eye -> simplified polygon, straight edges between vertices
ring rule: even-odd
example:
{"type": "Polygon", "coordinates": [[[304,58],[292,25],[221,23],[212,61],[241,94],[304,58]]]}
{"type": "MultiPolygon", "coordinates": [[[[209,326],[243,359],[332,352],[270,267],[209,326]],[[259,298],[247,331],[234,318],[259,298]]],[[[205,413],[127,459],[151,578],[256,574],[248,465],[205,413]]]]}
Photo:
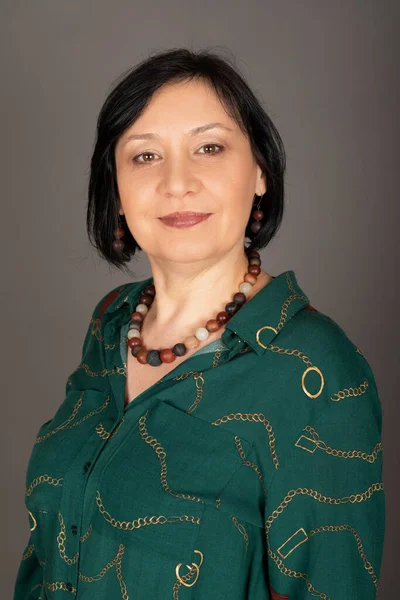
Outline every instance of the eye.
{"type": "Polygon", "coordinates": [[[222,152],[224,148],[224,146],[218,144],[212,143],[208,143],[204,145],[200,148],[216,148],[220,149],[216,152],[205,152],[205,154],[217,154],[222,152]]]}
{"type": "Polygon", "coordinates": [[[138,161],[139,157],[146,156],[144,157],[154,156],[155,154],[155,153],[147,151],[136,156],[132,159],[134,162],[143,163],[148,163],[153,161],[149,160],[139,160],[138,161]]]}
{"type": "MultiPolygon", "coordinates": [[[[150,157],[155,156],[155,152],[146,151],[136,156],[131,160],[134,162],[144,164],[153,162],[153,160],[140,160],[140,157],[150,157]]],[[[217,149],[219,150],[210,152],[208,151],[204,152],[204,154],[214,155],[220,153],[224,150],[224,146],[214,143],[206,143],[208,144],[204,144],[201,148],[212,148],[217,149]]]]}

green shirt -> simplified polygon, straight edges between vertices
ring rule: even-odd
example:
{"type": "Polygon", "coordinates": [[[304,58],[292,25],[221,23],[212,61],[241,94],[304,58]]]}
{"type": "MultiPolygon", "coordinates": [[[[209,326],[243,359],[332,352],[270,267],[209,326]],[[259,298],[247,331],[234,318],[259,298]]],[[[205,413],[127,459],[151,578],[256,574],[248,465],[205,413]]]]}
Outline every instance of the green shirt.
{"type": "Polygon", "coordinates": [[[27,469],[25,498],[30,534],[17,576],[14,600],[66,598],[117,600],[304,600],[312,596],[327,600],[368,600],[376,598],[384,540],[385,518],[385,494],[382,479],[382,410],[373,373],[364,355],[334,320],[311,306],[308,298],[298,284],[293,270],[282,272],[245,303],[229,321],[221,338],[200,348],[124,408],[126,376],[126,330],[140,293],[153,279],[119,285],[97,303],[84,340],[81,362],[66,382],[65,397],[52,418],[39,428],[27,469]]]}

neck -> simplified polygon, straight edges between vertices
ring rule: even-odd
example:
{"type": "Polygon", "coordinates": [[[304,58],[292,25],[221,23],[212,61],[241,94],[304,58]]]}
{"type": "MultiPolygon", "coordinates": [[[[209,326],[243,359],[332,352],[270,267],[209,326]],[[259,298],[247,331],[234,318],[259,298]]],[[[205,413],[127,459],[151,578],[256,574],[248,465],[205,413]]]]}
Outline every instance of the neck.
{"type": "MultiPolygon", "coordinates": [[[[153,282],[156,290],[155,298],[145,318],[142,330],[142,338],[146,346],[159,347],[172,347],[175,343],[183,341],[187,337],[193,335],[197,327],[204,327],[207,321],[216,317],[217,313],[224,310],[227,303],[231,301],[234,294],[239,291],[239,285],[242,283],[248,267],[248,260],[242,248],[240,253],[227,255],[222,259],[213,257],[213,261],[201,265],[192,263],[166,263],[149,256],[152,269],[153,282]]],[[[271,280],[271,276],[262,269],[251,292],[251,297],[271,280]]],[[[209,334],[208,342],[219,337],[222,329],[217,332],[209,334]]]]}

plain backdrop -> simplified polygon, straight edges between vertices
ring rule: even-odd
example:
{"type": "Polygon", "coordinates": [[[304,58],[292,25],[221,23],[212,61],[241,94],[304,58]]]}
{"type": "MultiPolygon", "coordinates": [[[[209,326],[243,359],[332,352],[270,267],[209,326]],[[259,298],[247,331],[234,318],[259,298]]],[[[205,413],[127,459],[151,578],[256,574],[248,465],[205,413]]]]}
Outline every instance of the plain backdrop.
{"type": "MultiPolygon", "coordinates": [[[[39,425],[51,418],[62,401],[67,376],[79,364],[81,347],[93,308],[103,294],[129,278],[108,268],[90,248],[85,230],[87,180],[97,114],[114,80],[124,71],[154,52],[184,46],[197,50],[206,48],[233,58],[279,130],[287,151],[286,206],[282,228],[270,246],[262,252],[263,268],[273,276],[292,268],[314,307],[335,319],[364,353],[374,372],[383,409],[384,478],[387,508],[387,526],[379,599],[395,598],[397,579],[399,432],[398,352],[399,324],[398,148],[399,130],[399,3],[392,1],[347,0],[260,1],[121,1],[2,0],[0,4],[1,122],[2,359],[2,421],[1,450],[2,598],[11,598],[17,569],[30,532],[24,501],[26,467],[39,425]]],[[[151,275],[145,254],[130,263],[138,281],[151,275]]]]}

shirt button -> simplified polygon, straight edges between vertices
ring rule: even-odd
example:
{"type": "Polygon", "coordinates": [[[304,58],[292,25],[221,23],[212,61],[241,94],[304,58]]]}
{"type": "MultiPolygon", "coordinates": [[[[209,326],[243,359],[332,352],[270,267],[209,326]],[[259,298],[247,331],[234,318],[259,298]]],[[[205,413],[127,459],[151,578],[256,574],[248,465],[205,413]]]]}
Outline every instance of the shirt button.
{"type": "Polygon", "coordinates": [[[66,588],[68,591],[72,591],[73,586],[71,586],[73,585],[69,582],[66,583],[66,588]]]}
{"type": "Polygon", "coordinates": [[[77,535],[77,525],[73,524],[71,527],[72,534],[75,536],[77,535]]]}
{"type": "Polygon", "coordinates": [[[84,471],[87,472],[91,465],[91,462],[86,462],[88,463],[85,463],[84,467],[84,471]]]}

